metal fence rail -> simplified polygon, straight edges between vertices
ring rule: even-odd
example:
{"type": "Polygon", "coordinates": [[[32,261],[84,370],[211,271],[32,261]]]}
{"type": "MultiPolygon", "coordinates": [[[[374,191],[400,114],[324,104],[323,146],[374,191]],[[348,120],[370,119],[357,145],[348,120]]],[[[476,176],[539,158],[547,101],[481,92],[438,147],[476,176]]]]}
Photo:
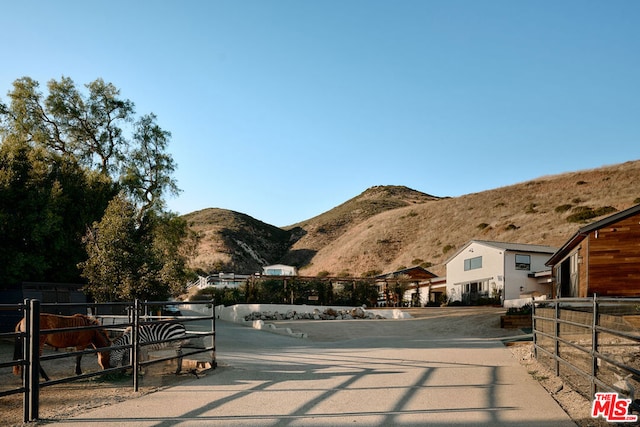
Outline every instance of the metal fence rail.
{"type": "Polygon", "coordinates": [[[591,298],[567,298],[541,301],[533,303],[533,340],[535,357],[570,384],[578,392],[590,400],[594,398],[596,391],[617,392],[634,401],[636,392],[640,386],[640,298],[603,298],[595,296],[591,298]]]}
{"type": "Polygon", "coordinates": [[[162,314],[162,308],[169,304],[178,304],[165,301],[159,302],[144,302],[140,301],[96,304],[42,304],[37,300],[25,300],[24,304],[3,305],[2,309],[20,311],[26,323],[26,332],[22,333],[13,332],[0,334],[0,338],[22,339],[22,358],[8,362],[0,362],[0,368],[22,366],[23,378],[22,387],[0,391],[0,397],[22,393],[24,397],[23,402],[23,422],[37,421],[39,413],[39,394],[41,388],[114,372],[118,372],[128,368],[132,369],[133,390],[138,391],[140,367],[197,354],[211,352],[210,367],[216,368],[215,349],[215,310],[213,301],[189,302],[190,305],[202,305],[202,312],[211,312],[200,316],[170,316],[162,314]],[[87,326],[72,328],[56,329],[55,332],[100,329],[109,330],[115,337],[128,327],[132,327],[133,337],[132,343],[128,345],[106,347],[54,354],[40,355],[39,348],[39,341],[42,335],[54,333],[54,330],[40,330],[40,313],[49,308],[58,307],[62,305],[78,307],[76,311],[86,311],[101,321],[101,326],[87,326]],[[140,361],[140,353],[144,346],[167,342],[172,340],[139,343],[137,331],[140,326],[157,322],[186,323],[199,322],[190,328],[185,325],[188,334],[180,339],[202,338],[203,345],[195,347],[186,347],[188,351],[177,351],[175,356],[145,361],[140,361]],[[122,348],[130,351],[129,365],[40,382],[40,362],[89,354],[94,354],[107,350],[122,348]],[[204,338],[211,336],[211,346],[204,345],[204,338]]]}

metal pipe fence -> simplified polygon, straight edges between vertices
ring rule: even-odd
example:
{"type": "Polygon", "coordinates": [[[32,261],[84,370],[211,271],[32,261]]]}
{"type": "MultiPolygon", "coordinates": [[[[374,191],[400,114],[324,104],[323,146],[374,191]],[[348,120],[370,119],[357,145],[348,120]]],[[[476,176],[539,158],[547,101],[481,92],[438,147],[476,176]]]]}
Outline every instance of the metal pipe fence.
{"type": "Polygon", "coordinates": [[[533,340],[535,357],[589,400],[594,399],[596,392],[616,392],[635,402],[636,391],[640,385],[640,298],[604,298],[595,296],[591,298],[564,298],[552,300],[538,301],[533,304],[533,340]]]}
{"type": "Polygon", "coordinates": [[[41,388],[129,369],[132,370],[132,384],[135,391],[139,388],[139,372],[141,367],[174,359],[181,360],[188,356],[210,352],[209,367],[216,368],[215,343],[215,309],[213,301],[190,302],[189,305],[202,306],[197,315],[184,316],[180,313],[167,313],[162,309],[169,305],[175,305],[181,303],[164,301],[154,302],[143,301],[91,304],[70,303],[60,304],[41,304],[40,301],[27,299],[22,304],[2,305],[1,309],[19,311],[26,324],[26,332],[0,333],[0,339],[22,339],[22,357],[10,362],[0,362],[0,368],[21,366],[23,374],[22,386],[0,391],[0,397],[23,393],[23,422],[30,422],[38,419],[39,411],[39,396],[41,388]],[[130,352],[129,364],[122,366],[61,378],[39,382],[41,361],[46,361],[92,354],[124,348],[130,352]],[[40,355],[40,340],[43,335],[62,332],[97,329],[107,330],[114,337],[122,334],[125,329],[132,327],[132,339],[129,345],[104,347],[52,354],[40,355]],[[163,357],[145,361],[140,360],[140,354],[144,347],[177,340],[163,340],[141,343],[138,336],[138,331],[141,326],[159,322],[180,323],[185,324],[187,335],[180,340],[200,340],[202,344],[195,346],[184,346],[188,351],[177,350],[175,356],[163,357]],[[44,330],[40,329],[40,312],[61,306],[73,306],[90,314],[99,320],[100,325],[44,330]],[[207,337],[211,337],[211,345],[204,344],[207,337]]]}

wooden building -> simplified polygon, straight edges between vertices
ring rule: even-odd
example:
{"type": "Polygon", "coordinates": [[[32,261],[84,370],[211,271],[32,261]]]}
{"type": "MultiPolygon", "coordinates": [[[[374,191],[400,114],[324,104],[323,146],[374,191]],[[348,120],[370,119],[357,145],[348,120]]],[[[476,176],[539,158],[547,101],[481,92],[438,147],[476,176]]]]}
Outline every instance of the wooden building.
{"type": "Polygon", "coordinates": [[[430,296],[430,288],[431,280],[437,279],[437,276],[424,268],[419,266],[415,266],[375,276],[375,278],[378,288],[378,306],[400,306],[404,305],[419,306],[425,305],[430,296]],[[389,289],[395,284],[397,285],[401,283],[404,285],[400,296],[389,289]],[[421,292],[426,290],[426,294],[421,292]]]}
{"type": "Polygon", "coordinates": [[[595,294],[599,296],[640,297],[640,204],[580,228],[545,264],[552,268],[555,283],[554,290],[555,297],[589,297],[595,294]]]}

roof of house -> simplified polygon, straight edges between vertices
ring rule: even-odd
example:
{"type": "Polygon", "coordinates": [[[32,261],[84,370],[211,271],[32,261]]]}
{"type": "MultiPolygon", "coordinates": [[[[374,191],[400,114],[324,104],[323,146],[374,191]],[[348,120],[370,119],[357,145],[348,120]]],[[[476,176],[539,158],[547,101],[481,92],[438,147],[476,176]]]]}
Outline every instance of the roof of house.
{"type": "Polygon", "coordinates": [[[552,254],[558,249],[554,247],[543,245],[528,244],[492,241],[476,240],[470,240],[444,263],[448,263],[473,243],[491,247],[505,251],[516,252],[540,253],[547,254],[552,254]]]}
{"type": "Polygon", "coordinates": [[[288,265],[280,264],[274,264],[272,265],[263,266],[263,269],[272,268],[287,268],[294,269],[297,267],[288,265]]]}
{"type": "Polygon", "coordinates": [[[559,249],[555,252],[547,262],[546,265],[551,266],[555,264],[562,259],[571,251],[587,236],[593,231],[606,227],[627,218],[640,213],[640,204],[639,204],[606,217],[600,220],[587,225],[581,228],[559,249]]]}

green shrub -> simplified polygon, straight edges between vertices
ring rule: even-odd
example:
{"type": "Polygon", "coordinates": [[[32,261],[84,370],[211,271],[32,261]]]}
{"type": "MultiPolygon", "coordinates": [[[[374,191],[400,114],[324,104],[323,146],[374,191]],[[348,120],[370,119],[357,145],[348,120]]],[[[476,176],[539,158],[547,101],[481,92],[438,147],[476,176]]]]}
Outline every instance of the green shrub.
{"type": "Polygon", "coordinates": [[[601,207],[595,210],[595,213],[599,216],[608,215],[617,212],[617,209],[611,206],[603,206],[605,207],[601,207]]]}
{"type": "Polygon", "coordinates": [[[567,217],[567,221],[577,223],[584,222],[590,219],[598,217],[604,215],[610,214],[618,210],[613,207],[609,206],[601,207],[596,209],[589,207],[584,206],[580,206],[573,209],[573,213],[567,217]]]}
{"type": "Polygon", "coordinates": [[[594,213],[593,208],[585,206],[576,206],[572,211],[573,213],[567,217],[567,222],[582,222],[595,217],[594,213]]]}
{"type": "Polygon", "coordinates": [[[483,298],[478,298],[478,299],[475,303],[475,305],[479,306],[496,305],[500,305],[501,301],[499,297],[492,297],[494,298],[486,297],[481,297],[483,298]]]}
{"type": "Polygon", "coordinates": [[[490,225],[486,223],[481,223],[476,226],[479,230],[482,230],[488,227],[490,225]]]}
{"type": "Polygon", "coordinates": [[[372,270],[370,270],[364,273],[363,272],[363,277],[374,277],[382,274],[382,270],[374,269],[372,270]]]}
{"type": "Polygon", "coordinates": [[[508,315],[512,315],[531,314],[532,312],[532,306],[530,303],[520,307],[512,307],[508,308],[506,314],[508,315]]]}
{"type": "Polygon", "coordinates": [[[443,254],[445,254],[449,252],[450,250],[454,249],[454,246],[449,244],[447,244],[447,245],[443,247],[443,254]]]}
{"type": "Polygon", "coordinates": [[[555,212],[559,213],[563,213],[570,210],[573,206],[570,204],[564,204],[559,206],[558,205],[555,209],[555,212]]]}

